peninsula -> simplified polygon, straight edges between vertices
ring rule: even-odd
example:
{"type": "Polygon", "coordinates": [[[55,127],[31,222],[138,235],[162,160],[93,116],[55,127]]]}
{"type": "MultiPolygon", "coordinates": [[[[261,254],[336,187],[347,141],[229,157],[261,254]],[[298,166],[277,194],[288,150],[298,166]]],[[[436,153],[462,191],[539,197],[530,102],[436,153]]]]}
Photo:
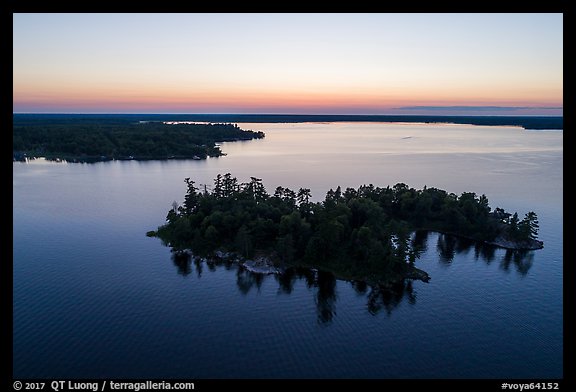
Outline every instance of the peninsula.
{"type": "Polygon", "coordinates": [[[543,243],[537,240],[538,222],[535,212],[528,212],[523,219],[500,208],[491,210],[486,196],[468,192],[457,195],[433,187],[417,190],[401,183],[383,188],[365,184],[358,188],[330,189],[322,202],[312,202],[310,189],[302,188],[296,191],[280,186],[270,195],[266,190],[261,179],[254,177],[248,183],[240,183],[231,173],[216,176],[212,189],[199,189],[189,177],[185,179],[187,189],[182,206],[174,202],[166,217],[166,223],[146,235],[158,237],[177,253],[190,252],[199,257],[222,257],[226,255],[242,261],[250,268],[260,267],[264,264],[275,270],[290,266],[304,266],[333,272],[339,278],[364,281],[371,284],[388,285],[407,278],[428,281],[429,275],[414,266],[419,251],[411,246],[410,237],[414,230],[425,229],[458,235],[502,247],[521,250],[543,248],[543,243]]]}
{"type": "Polygon", "coordinates": [[[26,158],[43,157],[54,160],[65,160],[71,162],[91,162],[112,160],[195,159],[199,160],[224,155],[217,143],[221,142],[258,139],[262,138],[266,135],[260,131],[242,130],[236,124],[226,123],[205,123],[157,121],[136,121],[130,117],[99,117],[95,119],[89,116],[19,116],[15,115],[13,126],[13,160],[25,160],[26,158]]]}

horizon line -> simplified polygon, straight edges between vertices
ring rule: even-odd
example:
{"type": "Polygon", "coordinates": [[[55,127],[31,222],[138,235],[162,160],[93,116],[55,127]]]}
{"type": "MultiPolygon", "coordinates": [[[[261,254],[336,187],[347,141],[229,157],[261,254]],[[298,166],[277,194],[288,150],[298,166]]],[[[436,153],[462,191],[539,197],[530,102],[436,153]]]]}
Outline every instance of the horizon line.
{"type": "MultiPolygon", "coordinates": [[[[365,114],[351,113],[340,113],[336,114],[332,113],[261,113],[257,112],[251,113],[241,113],[227,112],[223,113],[213,112],[204,112],[200,113],[196,112],[35,112],[23,112],[13,112],[13,114],[27,114],[82,115],[222,115],[245,116],[359,116],[388,116],[411,117],[502,117],[563,117],[563,114],[491,114],[487,113],[481,114],[440,114],[436,113],[426,114],[413,114],[407,113],[395,114],[389,113],[383,114],[381,113],[377,114],[369,113],[365,114]]],[[[549,108],[557,110],[559,108],[549,108]]]]}

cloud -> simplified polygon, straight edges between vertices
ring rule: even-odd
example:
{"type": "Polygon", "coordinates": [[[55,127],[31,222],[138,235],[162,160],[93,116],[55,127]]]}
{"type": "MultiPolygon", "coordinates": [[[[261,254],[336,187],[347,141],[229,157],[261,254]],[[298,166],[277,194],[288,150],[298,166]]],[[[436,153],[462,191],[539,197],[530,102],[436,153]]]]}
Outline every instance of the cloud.
{"type": "Polygon", "coordinates": [[[544,107],[522,106],[404,106],[395,108],[395,109],[400,110],[406,110],[410,111],[415,110],[438,111],[482,111],[493,112],[506,111],[529,110],[563,110],[563,107],[544,107]]]}

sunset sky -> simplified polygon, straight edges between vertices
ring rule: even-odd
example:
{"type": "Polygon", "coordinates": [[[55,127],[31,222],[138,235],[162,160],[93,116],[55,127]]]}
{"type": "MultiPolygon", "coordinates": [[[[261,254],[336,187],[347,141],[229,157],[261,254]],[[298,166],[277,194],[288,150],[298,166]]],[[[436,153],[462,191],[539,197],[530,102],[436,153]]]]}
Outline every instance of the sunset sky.
{"type": "Polygon", "coordinates": [[[326,114],[491,114],[514,115],[535,114],[556,115],[563,114],[563,14],[136,14],[13,14],[13,112],[100,113],[233,113],[326,114]]]}

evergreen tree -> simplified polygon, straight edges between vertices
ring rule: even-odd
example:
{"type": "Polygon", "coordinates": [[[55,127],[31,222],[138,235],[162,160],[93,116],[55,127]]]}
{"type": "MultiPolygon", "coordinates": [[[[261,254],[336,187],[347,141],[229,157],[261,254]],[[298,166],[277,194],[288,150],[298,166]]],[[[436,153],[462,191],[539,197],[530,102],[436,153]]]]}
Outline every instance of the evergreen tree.
{"type": "MultiPolygon", "coordinates": [[[[343,193],[340,187],[327,191],[324,202],[310,203],[310,189],[300,188],[298,193],[281,186],[277,187],[272,198],[266,191],[261,179],[250,176],[250,182],[241,184],[229,173],[215,177],[213,190],[200,192],[190,178],[185,179],[187,190],[181,206],[174,202],[166,217],[166,223],[153,233],[167,244],[178,250],[189,248],[205,257],[217,250],[235,252],[246,259],[260,251],[287,264],[303,262],[343,273],[348,276],[382,279],[392,276],[400,276],[412,267],[420,252],[410,239],[413,231],[423,226],[447,233],[459,234],[479,240],[492,240],[501,235],[522,245],[526,241],[537,237],[539,227],[536,213],[530,212],[520,221],[517,213],[511,215],[499,208],[492,214],[486,197],[467,192],[459,196],[434,188],[416,190],[401,183],[391,187],[382,188],[364,184],[357,189],[348,188],[343,193]]],[[[448,258],[454,251],[454,246],[446,240],[441,252],[448,258]]]]}
{"type": "Polygon", "coordinates": [[[518,225],[520,234],[520,238],[525,240],[530,239],[536,239],[538,234],[539,224],[536,213],[530,210],[525,216],[522,221],[518,225]]]}
{"type": "Polygon", "coordinates": [[[508,229],[509,235],[511,239],[517,240],[520,238],[519,221],[518,214],[515,212],[510,219],[508,229]]]}
{"type": "Polygon", "coordinates": [[[198,200],[199,196],[197,192],[198,188],[194,184],[196,183],[189,178],[185,178],[185,182],[187,185],[187,191],[184,200],[183,207],[185,215],[190,215],[194,212],[198,205],[198,200]]]}

